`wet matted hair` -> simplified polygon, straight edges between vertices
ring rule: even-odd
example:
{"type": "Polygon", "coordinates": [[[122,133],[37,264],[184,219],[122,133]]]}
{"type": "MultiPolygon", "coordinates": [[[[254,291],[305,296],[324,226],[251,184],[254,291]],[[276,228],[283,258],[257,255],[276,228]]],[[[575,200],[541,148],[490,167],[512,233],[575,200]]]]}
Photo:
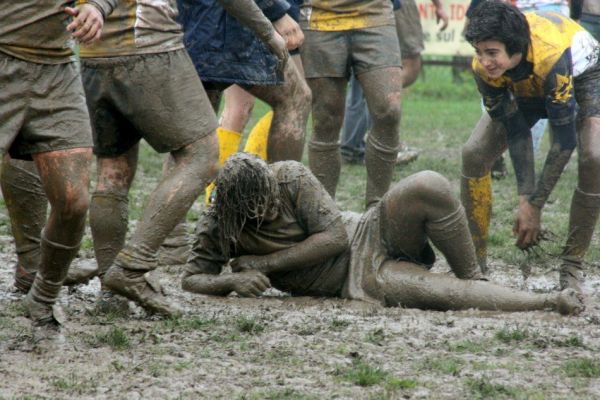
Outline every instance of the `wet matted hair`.
{"type": "Polygon", "coordinates": [[[479,42],[495,40],[503,43],[509,56],[518,53],[526,54],[530,41],[530,31],[528,22],[523,13],[513,6],[505,3],[500,0],[487,0],[478,5],[474,10],[470,17],[465,30],[465,37],[468,42],[474,46],[479,42]]]}
{"type": "Polygon", "coordinates": [[[264,160],[252,154],[246,153],[236,153],[226,160],[215,181],[215,188],[216,194],[212,206],[212,212],[216,215],[219,231],[219,243],[223,255],[230,257],[232,249],[236,248],[241,233],[247,221],[252,220],[258,229],[268,212],[279,206],[279,186],[273,172],[264,160]]]}

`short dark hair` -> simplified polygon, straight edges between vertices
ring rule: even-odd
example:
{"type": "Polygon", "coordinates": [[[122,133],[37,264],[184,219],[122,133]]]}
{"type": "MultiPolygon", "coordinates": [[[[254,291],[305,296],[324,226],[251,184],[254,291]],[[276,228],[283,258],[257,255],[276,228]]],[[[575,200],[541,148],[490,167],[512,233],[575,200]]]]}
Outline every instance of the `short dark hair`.
{"type": "Polygon", "coordinates": [[[489,0],[481,3],[473,10],[465,31],[465,39],[474,46],[479,42],[493,40],[503,43],[506,47],[507,53],[511,56],[516,53],[526,53],[530,40],[530,34],[529,25],[523,13],[513,6],[505,3],[499,0],[489,0]]]}

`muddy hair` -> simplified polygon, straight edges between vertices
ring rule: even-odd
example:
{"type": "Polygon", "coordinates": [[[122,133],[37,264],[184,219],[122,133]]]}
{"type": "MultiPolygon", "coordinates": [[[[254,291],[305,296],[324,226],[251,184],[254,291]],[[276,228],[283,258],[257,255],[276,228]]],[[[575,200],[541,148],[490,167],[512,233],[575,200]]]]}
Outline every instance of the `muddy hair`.
{"type": "Polygon", "coordinates": [[[499,0],[488,0],[481,3],[473,10],[465,31],[465,38],[470,44],[474,46],[479,42],[493,40],[503,43],[506,47],[507,52],[509,56],[519,53],[526,54],[530,39],[530,32],[529,25],[523,13],[513,6],[505,3],[499,0]]]}
{"type": "Polygon", "coordinates": [[[240,235],[247,221],[251,221],[258,229],[262,223],[266,214],[279,205],[279,187],[275,177],[266,162],[254,155],[246,153],[237,153],[226,160],[217,177],[215,184],[216,195],[210,211],[216,215],[219,231],[219,245],[224,256],[230,257],[232,251],[236,249],[240,235]]]}

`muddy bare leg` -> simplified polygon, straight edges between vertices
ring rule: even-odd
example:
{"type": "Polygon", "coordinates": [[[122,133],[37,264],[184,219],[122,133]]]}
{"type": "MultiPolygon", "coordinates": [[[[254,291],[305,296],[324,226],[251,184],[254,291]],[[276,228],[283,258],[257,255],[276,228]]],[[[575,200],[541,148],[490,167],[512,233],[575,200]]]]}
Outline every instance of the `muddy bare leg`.
{"type": "Polygon", "coordinates": [[[378,69],[360,74],[357,78],[362,87],[373,122],[373,127],[367,137],[365,155],[365,161],[367,173],[367,184],[365,202],[367,208],[378,202],[388,190],[392,180],[394,168],[399,148],[399,131],[401,108],[402,70],[398,67],[392,67],[378,69]]]}
{"type": "Polygon", "coordinates": [[[136,172],[138,157],[139,145],[137,144],[123,154],[115,157],[107,157],[101,156],[97,157],[97,183],[95,191],[92,193],[90,209],[90,225],[93,239],[95,256],[98,264],[98,274],[102,278],[114,260],[119,251],[123,248],[128,225],[128,193],[136,172]]]}
{"type": "Polygon", "coordinates": [[[565,291],[545,294],[531,293],[508,288],[484,281],[470,280],[462,280],[441,274],[432,273],[414,264],[403,262],[388,261],[381,269],[379,278],[381,282],[387,304],[391,306],[438,310],[460,310],[472,308],[483,310],[516,311],[553,310],[565,315],[577,314],[584,310],[584,306],[580,297],[571,289],[565,291]]]}
{"type": "Polygon", "coordinates": [[[492,188],[490,171],[494,162],[507,148],[506,136],[505,131],[500,124],[492,121],[488,114],[484,113],[467,142],[462,149],[461,201],[465,209],[472,238],[475,246],[478,262],[483,272],[487,271],[487,244],[488,232],[491,218],[492,198],[492,188]]]}
{"type": "Polygon", "coordinates": [[[5,203],[10,219],[12,233],[15,239],[16,254],[18,258],[15,271],[15,287],[26,294],[32,284],[40,262],[40,241],[42,229],[46,222],[48,202],[44,191],[34,161],[29,161],[12,159],[6,154],[3,159],[0,181],[5,203]]]}
{"type": "Polygon", "coordinates": [[[560,274],[560,284],[562,290],[568,287],[581,291],[580,285],[583,281],[582,268],[583,259],[589,247],[600,213],[600,160],[600,118],[591,117],[585,120],[579,130],[578,150],[579,154],[578,177],[578,184],[573,196],[570,210],[569,233],[563,253],[560,274]]]}
{"type": "Polygon", "coordinates": [[[306,127],[311,101],[311,92],[304,79],[295,66],[294,62],[287,62],[284,71],[284,84],[280,86],[252,86],[247,91],[269,104],[273,109],[274,113],[268,138],[267,154],[269,162],[288,160],[300,161],[302,157],[306,127]]]}
{"type": "Polygon", "coordinates": [[[480,279],[482,275],[476,259],[474,247],[471,240],[463,208],[453,195],[450,183],[440,174],[430,171],[423,171],[405,178],[391,188],[383,199],[381,218],[383,222],[382,232],[390,258],[408,258],[418,261],[429,239],[443,253],[456,276],[462,279],[480,279]]]}
{"type": "Polygon", "coordinates": [[[51,206],[50,213],[42,235],[41,246],[41,260],[39,268],[32,286],[25,301],[31,318],[43,323],[49,323],[53,318],[51,306],[56,300],[64,280],[67,275],[70,263],[77,254],[84,231],[85,217],[88,207],[89,168],[91,159],[91,149],[82,148],[42,153],[33,155],[47,197],[51,206]]]}
{"type": "Polygon", "coordinates": [[[331,196],[335,197],[341,166],[341,157],[339,149],[339,134],[343,121],[345,102],[344,102],[347,79],[343,78],[311,78],[306,81],[314,94],[312,98],[312,110],[313,134],[308,146],[309,150],[309,166],[312,172],[319,180],[331,196]]]}

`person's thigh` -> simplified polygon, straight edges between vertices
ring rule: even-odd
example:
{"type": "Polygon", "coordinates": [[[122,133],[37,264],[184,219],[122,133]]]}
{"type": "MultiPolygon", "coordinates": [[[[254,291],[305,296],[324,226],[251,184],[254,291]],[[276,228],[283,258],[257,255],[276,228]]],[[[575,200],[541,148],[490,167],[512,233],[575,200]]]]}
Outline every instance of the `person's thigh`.
{"type": "Polygon", "coordinates": [[[26,99],[28,95],[31,83],[35,77],[35,71],[31,71],[35,64],[13,58],[0,52],[0,116],[0,128],[1,132],[0,139],[0,152],[3,154],[7,153],[16,136],[19,134],[25,120],[27,103],[26,99]]]}
{"type": "Polygon", "coordinates": [[[362,74],[378,69],[388,68],[392,67],[401,69],[401,55],[397,35],[394,26],[390,25],[375,27],[349,31],[350,49],[350,61],[354,72],[359,79],[362,74]]]}
{"type": "Polygon", "coordinates": [[[417,6],[414,0],[402,0],[402,7],[398,10],[394,12],[396,23],[396,30],[399,42],[402,57],[414,58],[422,53],[424,49],[424,36],[417,6]]]}
{"type": "Polygon", "coordinates": [[[10,153],[17,158],[38,153],[67,150],[71,149],[92,147],[92,136],[89,115],[86,107],[84,92],[79,71],[75,63],[55,65],[36,65],[35,81],[31,85],[29,94],[27,98],[27,109],[26,118],[19,134],[11,146],[10,153]]]}
{"type": "Polygon", "coordinates": [[[307,79],[318,78],[346,78],[350,77],[349,40],[350,31],[334,32],[329,32],[309,30],[304,30],[305,40],[301,48],[301,56],[304,69],[304,74],[307,79]]]}
{"type": "Polygon", "coordinates": [[[310,78],[307,82],[313,94],[312,100],[313,135],[311,140],[322,142],[337,142],[344,115],[345,98],[345,94],[347,82],[346,78],[310,78]]]}

